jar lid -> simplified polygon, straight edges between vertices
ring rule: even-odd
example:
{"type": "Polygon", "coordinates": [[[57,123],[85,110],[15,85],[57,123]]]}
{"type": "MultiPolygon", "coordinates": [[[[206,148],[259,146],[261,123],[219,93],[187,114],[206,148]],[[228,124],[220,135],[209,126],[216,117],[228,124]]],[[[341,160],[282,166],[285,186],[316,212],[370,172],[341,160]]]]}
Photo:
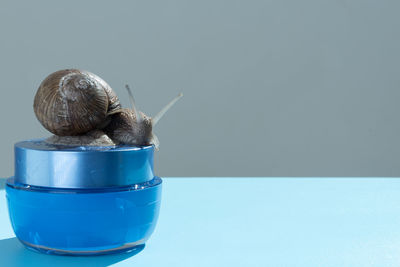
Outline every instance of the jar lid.
{"type": "Polygon", "coordinates": [[[154,151],[153,146],[111,146],[107,147],[91,146],[82,146],[74,147],[48,144],[42,139],[34,139],[16,143],[14,147],[15,155],[15,182],[23,184],[46,187],[67,188],[90,188],[117,187],[146,182],[154,178],[153,167],[153,159],[154,151]]]}

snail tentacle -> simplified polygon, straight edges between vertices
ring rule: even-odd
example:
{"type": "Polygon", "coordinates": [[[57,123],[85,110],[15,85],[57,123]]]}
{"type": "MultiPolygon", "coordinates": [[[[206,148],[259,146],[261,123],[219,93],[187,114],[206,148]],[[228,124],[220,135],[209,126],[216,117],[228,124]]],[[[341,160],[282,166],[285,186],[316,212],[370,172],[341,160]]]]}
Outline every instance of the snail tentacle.
{"type": "Polygon", "coordinates": [[[154,127],[158,122],[172,106],[182,97],[183,97],[183,93],[180,93],[180,94],[170,101],[167,105],[162,108],[160,112],[155,115],[152,119],[152,123],[154,127]]]}

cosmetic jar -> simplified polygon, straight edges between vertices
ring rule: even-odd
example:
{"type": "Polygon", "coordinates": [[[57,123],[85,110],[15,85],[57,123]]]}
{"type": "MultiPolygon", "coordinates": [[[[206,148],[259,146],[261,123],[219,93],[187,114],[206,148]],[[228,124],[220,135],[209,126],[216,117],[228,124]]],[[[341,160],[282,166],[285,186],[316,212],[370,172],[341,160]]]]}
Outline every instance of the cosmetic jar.
{"type": "Polygon", "coordinates": [[[11,223],[16,236],[27,248],[48,254],[73,255],[96,255],[127,252],[137,249],[142,249],[155,228],[160,208],[162,179],[153,174],[153,146],[134,147],[130,146],[95,147],[86,146],[72,147],[47,144],[43,139],[37,139],[15,143],[15,175],[7,180],[6,189],[7,202],[11,223]]]}

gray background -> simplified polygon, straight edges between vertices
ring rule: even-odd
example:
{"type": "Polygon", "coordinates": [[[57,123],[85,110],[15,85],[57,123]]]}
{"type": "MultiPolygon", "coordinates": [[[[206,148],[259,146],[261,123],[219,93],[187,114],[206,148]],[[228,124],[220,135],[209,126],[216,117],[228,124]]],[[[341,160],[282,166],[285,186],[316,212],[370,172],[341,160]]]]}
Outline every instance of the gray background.
{"type": "Polygon", "coordinates": [[[400,176],[400,129],[398,120],[400,93],[400,16],[400,1],[339,0],[335,1],[235,1],[203,0],[192,1],[0,1],[0,47],[1,103],[0,177],[12,176],[13,170],[13,144],[20,140],[50,135],[37,121],[32,110],[33,97],[39,84],[48,74],[59,69],[73,67],[89,70],[99,75],[113,87],[125,106],[130,105],[123,84],[131,83],[139,109],[152,116],[177,93],[183,91],[185,96],[163,119],[155,130],[161,142],[161,149],[156,156],[156,170],[160,176],[400,176]]]}

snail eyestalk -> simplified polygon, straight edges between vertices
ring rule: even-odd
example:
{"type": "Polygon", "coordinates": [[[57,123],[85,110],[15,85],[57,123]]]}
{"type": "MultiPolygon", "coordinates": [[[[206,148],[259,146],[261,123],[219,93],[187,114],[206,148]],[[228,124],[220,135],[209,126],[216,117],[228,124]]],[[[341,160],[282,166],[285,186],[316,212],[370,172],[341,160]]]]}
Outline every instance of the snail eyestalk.
{"type": "Polygon", "coordinates": [[[158,122],[171,107],[183,96],[183,93],[181,93],[172,100],[163,108],[162,107],[161,111],[152,118],[152,123],[154,127],[158,122]]]}
{"type": "Polygon", "coordinates": [[[136,120],[138,124],[142,121],[142,117],[136,108],[135,101],[131,90],[129,86],[129,85],[126,84],[125,87],[127,89],[129,96],[132,108],[132,109],[134,112],[136,116],[136,120]]]}

